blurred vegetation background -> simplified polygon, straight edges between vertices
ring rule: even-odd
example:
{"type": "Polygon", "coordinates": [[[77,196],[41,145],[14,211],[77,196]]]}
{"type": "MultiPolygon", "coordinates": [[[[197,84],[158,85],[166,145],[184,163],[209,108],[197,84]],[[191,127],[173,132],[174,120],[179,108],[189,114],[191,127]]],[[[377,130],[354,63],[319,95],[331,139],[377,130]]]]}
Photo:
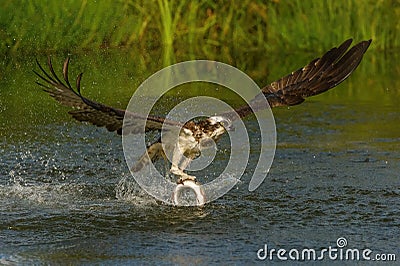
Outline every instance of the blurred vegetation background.
{"type": "Polygon", "coordinates": [[[307,50],[311,47],[326,49],[347,38],[362,39],[374,39],[373,49],[386,51],[398,49],[400,44],[400,24],[397,20],[400,16],[400,2],[396,0],[354,0],[332,1],[298,0],[289,1],[275,0],[266,1],[258,0],[223,1],[213,0],[190,1],[186,0],[129,0],[109,1],[69,0],[63,1],[43,0],[1,0],[0,5],[0,32],[1,42],[0,53],[45,54],[51,51],[80,53],[107,48],[139,48],[146,51],[158,49],[163,49],[165,58],[170,58],[163,63],[171,63],[171,54],[185,53],[195,57],[202,56],[213,60],[219,52],[234,57],[238,51],[249,50],[263,50],[267,53],[277,51],[307,50]]]}

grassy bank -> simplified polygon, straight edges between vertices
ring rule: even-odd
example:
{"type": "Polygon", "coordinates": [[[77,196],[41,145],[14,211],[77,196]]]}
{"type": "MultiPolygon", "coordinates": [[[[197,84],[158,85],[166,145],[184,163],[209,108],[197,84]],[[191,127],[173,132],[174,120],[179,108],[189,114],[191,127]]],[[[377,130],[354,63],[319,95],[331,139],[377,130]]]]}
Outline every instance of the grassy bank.
{"type": "Polygon", "coordinates": [[[326,49],[348,37],[352,37],[358,40],[374,38],[373,49],[382,50],[390,50],[400,47],[400,26],[397,22],[400,15],[400,1],[368,1],[360,0],[338,1],[315,1],[311,0],[297,1],[215,1],[211,0],[193,1],[170,1],[166,0],[148,1],[144,0],[108,1],[69,0],[65,1],[14,0],[2,0],[0,4],[0,32],[1,42],[0,53],[46,53],[53,51],[72,52],[76,53],[95,50],[101,48],[132,47],[150,50],[162,48],[167,62],[173,60],[173,54],[188,53],[196,57],[200,55],[212,59],[219,53],[227,53],[233,57],[238,53],[255,49],[269,52],[311,48],[326,49]]]}

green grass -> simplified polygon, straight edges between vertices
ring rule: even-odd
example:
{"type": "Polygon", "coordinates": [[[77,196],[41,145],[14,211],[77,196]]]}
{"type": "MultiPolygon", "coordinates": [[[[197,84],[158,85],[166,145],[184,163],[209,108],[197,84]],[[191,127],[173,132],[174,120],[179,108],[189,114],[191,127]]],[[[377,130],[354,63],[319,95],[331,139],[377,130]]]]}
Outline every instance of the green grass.
{"type": "Polygon", "coordinates": [[[322,51],[352,36],[357,40],[373,38],[373,50],[394,50],[400,47],[400,25],[397,20],[400,15],[400,2],[395,0],[377,1],[356,0],[342,1],[323,1],[305,0],[283,1],[276,0],[266,1],[257,0],[229,1],[199,0],[201,1],[178,0],[172,1],[164,0],[148,1],[144,0],[108,1],[69,0],[65,1],[19,0],[1,0],[0,5],[0,36],[2,40],[0,47],[0,54],[14,53],[19,54],[45,54],[56,51],[61,52],[82,53],[105,48],[132,48],[146,50],[162,49],[163,53],[163,65],[169,65],[175,61],[175,56],[182,54],[189,54],[191,58],[201,58],[213,59],[224,53],[226,63],[231,63],[240,54],[246,53],[251,56],[253,50],[264,50],[266,54],[279,51],[286,54],[295,49],[309,50],[312,46],[322,51]]]}

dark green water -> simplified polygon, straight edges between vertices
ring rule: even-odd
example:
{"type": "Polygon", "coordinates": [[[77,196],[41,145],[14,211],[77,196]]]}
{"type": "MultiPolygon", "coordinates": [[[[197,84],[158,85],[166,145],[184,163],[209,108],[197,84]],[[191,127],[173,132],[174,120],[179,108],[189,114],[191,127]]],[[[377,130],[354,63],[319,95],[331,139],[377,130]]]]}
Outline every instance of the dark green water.
{"type": "MultiPolygon", "coordinates": [[[[345,82],[337,88],[323,95],[312,98],[299,106],[274,110],[278,137],[277,151],[271,170],[263,184],[254,192],[247,191],[251,170],[257,162],[258,134],[254,116],[245,120],[254,149],[246,172],[240,183],[224,197],[201,208],[181,208],[159,205],[133,182],[124,160],[120,137],[95,127],[75,122],[66,114],[68,109],[58,105],[34,84],[34,58],[6,58],[1,66],[0,111],[0,263],[21,264],[176,264],[247,264],[266,263],[257,260],[257,251],[266,244],[271,248],[297,249],[312,248],[318,250],[331,246],[336,247],[336,239],[344,236],[348,242],[347,248],[372,249],[372,254],[393,253],[400,257],[400,91],[398,56],[368,53],[358,70],[345,82]]],[[[74,76],[84,70],[84,93],[89,97],[121,108],[126,105],[135,88],[150,75],[161,68],[158,60],[150,60],[128,52],[108,52],[95,55],[75,55],[69,69],[74,76]]],[[[267,57],[256,64],[235,62],[261,85],[306,64],[314,55],[286,56],[278,66],[278,58],[267,57]]],[[[225,163],[221,160],[212,165],[211,171],[217,171],[225,163]]],[[[59,56],[53,60],[60,71],[63,58],[59,56]]],[[[164,107],[175,104],[177,99],[165,101],[164,107]]],[[[192,94],[187,92],[179,97],[192,94]]]]}

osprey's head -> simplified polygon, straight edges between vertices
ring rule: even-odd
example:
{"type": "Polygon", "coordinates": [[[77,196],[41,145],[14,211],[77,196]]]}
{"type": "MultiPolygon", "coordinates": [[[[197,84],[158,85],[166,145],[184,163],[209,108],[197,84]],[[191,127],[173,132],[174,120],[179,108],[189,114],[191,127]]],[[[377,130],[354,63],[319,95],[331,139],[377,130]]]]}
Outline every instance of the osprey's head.
{"type": "Polygon", "coordinates": [[[211,125],[217,125],[217,124],[223,127],[224,130],[219,134],[218,135],[222,134],[225,131],[234,131],[234,128],[230,119],[227,118],[222,116],[212,116],[208,118],[208,122],[209,121],[211,125]]]}

